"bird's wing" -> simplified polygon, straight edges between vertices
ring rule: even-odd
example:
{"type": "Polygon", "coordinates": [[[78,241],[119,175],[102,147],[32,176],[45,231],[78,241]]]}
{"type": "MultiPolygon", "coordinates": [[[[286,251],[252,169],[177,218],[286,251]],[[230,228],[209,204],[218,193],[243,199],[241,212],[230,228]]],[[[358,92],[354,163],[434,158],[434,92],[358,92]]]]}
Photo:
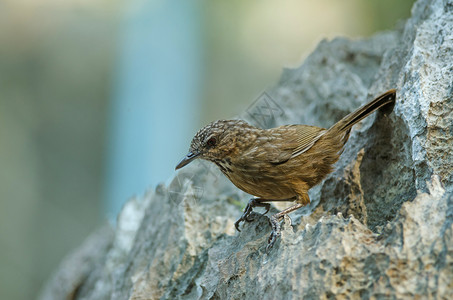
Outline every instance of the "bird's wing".
{"type": "Polygon", "coordinates": [[[268,159],[272,164],[276,165],[284,163],[290,159],[299,155],[311,148],[314,144],[326,131],[326,129],[313,126],[303,125],[287,125],[272,129],[269,132],[272,137],[268,143],[273,145],[274,151],[271,151],[268,159]]]}

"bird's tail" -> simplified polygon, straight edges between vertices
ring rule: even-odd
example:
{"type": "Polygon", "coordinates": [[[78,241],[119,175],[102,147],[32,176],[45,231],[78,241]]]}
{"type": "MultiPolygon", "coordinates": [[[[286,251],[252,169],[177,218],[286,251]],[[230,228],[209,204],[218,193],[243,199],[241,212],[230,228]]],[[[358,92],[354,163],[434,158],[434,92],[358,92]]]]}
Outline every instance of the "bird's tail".
{"type": "Polygon", "coordinates": [[[353,125],[360,121],[376,110],[386,105],[394,102],[396,98],[396,89],[392,89],[379,96],[367,104],[359,108],[355,111],[349,114],[329,128],[327,132],[334,133],[340,133],[349,131],[353,125]]]}

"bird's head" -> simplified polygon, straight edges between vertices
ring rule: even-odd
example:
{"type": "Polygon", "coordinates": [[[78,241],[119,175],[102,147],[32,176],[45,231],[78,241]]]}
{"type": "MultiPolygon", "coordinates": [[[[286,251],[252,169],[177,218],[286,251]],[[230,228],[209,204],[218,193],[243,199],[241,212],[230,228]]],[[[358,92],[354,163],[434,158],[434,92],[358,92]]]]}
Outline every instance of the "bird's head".
{"type": "Polygon", "coordinates": [[[207,125],[198,131],[192,140],[188,154],[179,162],[175,169],[179,169],[185,166],[194,160],[199,158],[211,161],[221,160],[229,155],[233,155],[243,147],[246,142],[250,142],[255,136],[254,131],[258,129],[241,120],[218,120],[207,125]],[[245,133],[253,136],[249,136],[248,140],[243,138],[245,133]]]}

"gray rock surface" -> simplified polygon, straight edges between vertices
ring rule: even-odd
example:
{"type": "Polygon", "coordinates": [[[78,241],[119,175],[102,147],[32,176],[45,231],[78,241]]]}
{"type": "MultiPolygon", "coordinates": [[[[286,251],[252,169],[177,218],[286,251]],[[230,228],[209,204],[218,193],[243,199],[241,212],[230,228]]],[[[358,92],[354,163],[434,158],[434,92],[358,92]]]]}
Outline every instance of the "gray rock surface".
{"type": "Polygon", "coordinates": [[[251,122],[264,121],[264,127],[292,123],[303,123],[327,127],[364,102],[390,88],[398,88],[398,97],[394,110],[381,111],[355,126],[345,150],[333,173],[321,184],[310,192],[312,204],[285,219],[281,239],[268,254],[265,250],[270,228],[266,217],[257,215],[254,222],[245,224],[241,233],[235,232],[233,225],[249,197],[226,180],[215,167],[203,162],[195,163],[178,172],[169,186],[162,185],[141,198],[128,201],[119,218],[113,235],[106,229],[102,238],[91,238],[64,262],[43,291],[40,299],[62,299],[62,295],[76,299],[373,299],[453,299],[453,1],[417,1],[412,10],[412,16],[400,31],[381,33],[369,39],[353,41],[341,38],[321,42],[300,68],[285,71],[280,82],[262,99],[250,107],[243,117],[251,122]],[[263,107],[272,108],[263,119],[263,107]],[[67,276],[69,269],[75,276],[67,276]]]}

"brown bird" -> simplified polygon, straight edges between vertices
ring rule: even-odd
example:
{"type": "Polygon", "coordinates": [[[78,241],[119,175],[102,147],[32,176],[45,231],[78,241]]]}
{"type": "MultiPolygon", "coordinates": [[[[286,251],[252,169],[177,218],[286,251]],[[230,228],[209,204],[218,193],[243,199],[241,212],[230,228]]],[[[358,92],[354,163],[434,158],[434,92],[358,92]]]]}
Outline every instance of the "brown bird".
{"type": "Polygon", "coordinates": [[[392,89],[351,113],[336,123],[328,129],[305,125],[286,125],[270,129],[261,129],[253,126],[241,120],[220,120],[213,122],[199,130],[192,140],[189,152],[176,167],[176,170],[185,166],[198,157],[215,163],[234,185],[245,192],[258,197],[251,199],[246,207],[242,216],[236,221],[235,226],[239,232],[240,221],[252,221],[249,216],[255,206],[265,207],[268,213],[271,201],[295,201],[294,205],[274,215],[269,218],[272,229],[268,242],[267,251],[271,248],[280,234],[280,221],[285,215],[311,203],[307,191],[322,181],[333,169],[333,165],[337,162],[349,135],[352,126],[381,107],[394,102],[396,97],[396,91],[392,89]]]}

